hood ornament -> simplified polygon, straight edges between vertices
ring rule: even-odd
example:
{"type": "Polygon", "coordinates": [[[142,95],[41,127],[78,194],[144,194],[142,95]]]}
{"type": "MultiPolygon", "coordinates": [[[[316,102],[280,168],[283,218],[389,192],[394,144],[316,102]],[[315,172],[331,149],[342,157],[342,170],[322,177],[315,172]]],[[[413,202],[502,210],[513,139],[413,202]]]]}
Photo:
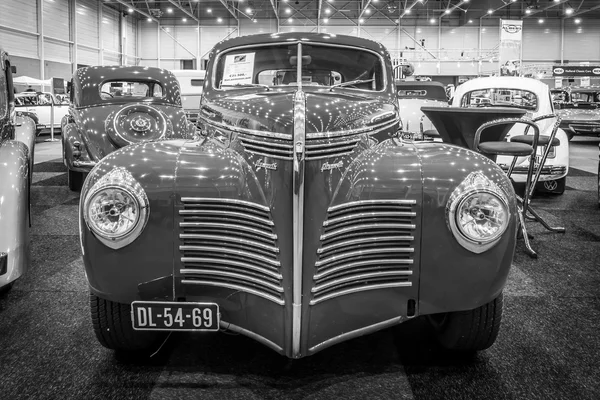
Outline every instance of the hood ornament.
{"type": "Polygon", "coordinates": [[[266,170],[277,170],[277,165],[274,161],[274,163],[267,163],[266,161],[258,159],[258,160],[255,161],[254,166],[256,167],[256,171],[258,171],[262,168],[264,168],[266,170]]]}

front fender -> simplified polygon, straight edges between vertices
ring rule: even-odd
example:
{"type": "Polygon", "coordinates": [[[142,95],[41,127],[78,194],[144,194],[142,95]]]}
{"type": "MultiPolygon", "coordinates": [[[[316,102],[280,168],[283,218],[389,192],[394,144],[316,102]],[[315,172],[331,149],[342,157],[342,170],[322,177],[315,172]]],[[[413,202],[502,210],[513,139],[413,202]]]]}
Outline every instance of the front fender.
{"type": "Polygon", "coordinates": [[[0,232],[0,250],[7,254],[8,267],[5,274],[0,275],[0,288],[20,277],[25,271],[29,263],[29,169],[30,163],[29,150],[23,142],[16,140],[11,140],[0,143],[0,183],[0,232]]]}
{"type": "Polygon", "coordinates": [[[505,174],[495,163],[479,154],[467,149],[444,143],[422,143],[416,146],[422,160],[423,182],[423,202],[422,245],[419,314],[426,314],[473,309],[487,303],[499,295],[505,285],[514,254],[518,221],[516,200],[513,188],[505,174]],[[499,241],[492,248],[479,254],[475,254],[460,245],[446,223],[446,206],[453,191],[470,173],[480,171],[496,184],[505,192],[508,202],[510,215],[509,226],[499,241]]]}
{"type": "Polygon", "coordinates": [[[89,172],[91,168],[90,166],[83,167],[74,165],[75,158],[74,155],[75,147],[74,143],[79,142],[80,155],[77,160],[86,163],[90,163],[94,162],[89,153],[81,134],[77,128],[76,123],[68,123],[62,127],[62,139],[63,161],[64,165],[70,170],[80,172],[89,172]]]}

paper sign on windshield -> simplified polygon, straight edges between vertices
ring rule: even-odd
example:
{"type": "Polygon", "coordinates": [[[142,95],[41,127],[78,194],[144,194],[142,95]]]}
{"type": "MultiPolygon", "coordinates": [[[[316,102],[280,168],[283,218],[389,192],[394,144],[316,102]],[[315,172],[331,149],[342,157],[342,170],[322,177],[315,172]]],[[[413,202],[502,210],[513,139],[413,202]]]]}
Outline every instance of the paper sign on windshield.
{"type": "Polygon", "coordinates": [[[245,53],[243,54],[227,55],[225,61],[224,71],[222,83],[223,86],[227,85],[248,84],[252,83],[255,53],[245,53]]]}

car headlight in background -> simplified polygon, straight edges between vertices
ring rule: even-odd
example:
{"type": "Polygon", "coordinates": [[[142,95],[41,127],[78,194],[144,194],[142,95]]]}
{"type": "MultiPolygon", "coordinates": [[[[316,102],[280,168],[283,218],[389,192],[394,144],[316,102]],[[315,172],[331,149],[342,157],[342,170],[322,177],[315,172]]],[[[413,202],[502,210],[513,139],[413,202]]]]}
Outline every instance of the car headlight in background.
{"type": "Polygon", "coordinates": [[[86,195],[82,211],[84,219],[88,227],[103,244],[114,249],[119,249],[133,242],[142,232],[147,222],[149,211],[149,201],[141,186],[125,168],[119,166],[108,173],[95,184],[86,195]]]}
{"type": "Polygon", "coordinates": [[[468,250],[479,254],[491,248],[500,238],[507,228],[510,220],[510,214],[507,197],[503,190],[481,172],[473,172],[452,192],[446,207],[446,214],[447,224],[458,242],[468,250]]]}

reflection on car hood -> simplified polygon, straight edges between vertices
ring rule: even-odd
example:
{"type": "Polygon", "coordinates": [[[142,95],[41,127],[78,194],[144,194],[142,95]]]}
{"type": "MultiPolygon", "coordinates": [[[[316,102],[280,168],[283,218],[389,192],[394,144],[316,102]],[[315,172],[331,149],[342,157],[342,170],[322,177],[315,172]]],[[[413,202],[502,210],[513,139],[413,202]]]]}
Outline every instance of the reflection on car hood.
{"type": "MultiPolygon", "coordinates": [[[[364,128],[395,120],[396,116],[395,108],[391,98],[387,100],[383,95],[375,96],[371,94],[340,93],[339,89],[332,92],[306,92],[306,134],[325,132],[329,134],[339,133],[351,129],[364,128]]],[[[291,135],[293,131],[293,106],[294,92],[270,92],[232,95],[225,97],[207,99],[202,105],[201,116],[211,121],[233,128],[240,128],[291,135]]]]}
{"type": "Polygon", "coordinates": [[[557,110],[557,114],[564,120],[570,120],[591,121],[600,120],[600,110],[598,109],[589,110],[577,109],[563,109],[561,110],[557,110]]]}

